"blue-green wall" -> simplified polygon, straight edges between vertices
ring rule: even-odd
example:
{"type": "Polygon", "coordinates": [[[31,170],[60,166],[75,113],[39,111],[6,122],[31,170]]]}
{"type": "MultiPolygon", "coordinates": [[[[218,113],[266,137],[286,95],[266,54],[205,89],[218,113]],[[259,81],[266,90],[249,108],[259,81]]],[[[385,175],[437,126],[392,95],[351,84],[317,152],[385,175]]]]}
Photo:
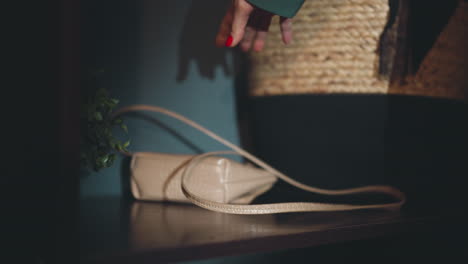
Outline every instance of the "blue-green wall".
{"type": "MultiPolygon", "coordinates": [[[[233,55],[228,49],[219,49],[214,46],[214,39],[218,25],[227,1],[212,0],[208,1],[167,0],[157,1],[148,0],[126,1],[84,1],[83,12],[82,40],[84,49],[83,70],[105,69],[105,73],[100,76],[100,85],[109,88],[113,96],[121,100],[121,105],[138,104],[148,104],[162,106],[182,114],[198,122],[235,143],[239,142],[236,123],[233,55]]],[[[132,144],[131,150],[177,153],[193,153],[201,151],[226,149],[212,140],[185,126],[156,114],[153,115],[178,134],[177,136],[148,121],[131,116],[126,119],[132,144]]],[[[122,160],[120,157],[113,167],[82,177],[80,185],[81,198],[122,195],[122,160]]]]}

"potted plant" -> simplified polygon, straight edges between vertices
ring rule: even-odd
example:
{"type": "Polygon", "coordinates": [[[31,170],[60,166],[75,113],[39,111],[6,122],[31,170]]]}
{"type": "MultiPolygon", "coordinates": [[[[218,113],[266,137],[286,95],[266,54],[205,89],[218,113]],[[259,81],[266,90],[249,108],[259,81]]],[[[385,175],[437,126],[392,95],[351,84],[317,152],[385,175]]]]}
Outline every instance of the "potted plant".
{"type": "Polygon", "coordinates": [[[104,88],[95,89],[92,85],[83,96],[81,114],[80,116],[82,129],[80,146],[81,150],[80,156],[81,164],[81,168],[87,171],[98,171],[104,168],[110,167],[116,159],[117,152],[127,152],[127,148],[130,144],[129,140],[124,141],[116,138],[116,129],[120,129],[126,134],[128,134],[127,127],[121,118],[113,118],[112,113],[120,101],[111,97],[108,90],[104,88]]]}

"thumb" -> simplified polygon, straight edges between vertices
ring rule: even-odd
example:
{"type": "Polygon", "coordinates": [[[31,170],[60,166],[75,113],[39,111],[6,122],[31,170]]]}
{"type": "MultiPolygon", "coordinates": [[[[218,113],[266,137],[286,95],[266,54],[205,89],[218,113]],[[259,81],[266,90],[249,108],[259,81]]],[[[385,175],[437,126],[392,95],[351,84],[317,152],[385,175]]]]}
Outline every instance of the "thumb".
{"type": "Polygon", "coordinates": [[[250,16],[254,9],[254,7],[250,4],[244,0],[235,1],[234,6],[234,12],[231,32],[231,36],[226,42],[226,46],[233,47],[237,45],[242,39],[244,35],[245,29],[248,22],[250,16]]]}

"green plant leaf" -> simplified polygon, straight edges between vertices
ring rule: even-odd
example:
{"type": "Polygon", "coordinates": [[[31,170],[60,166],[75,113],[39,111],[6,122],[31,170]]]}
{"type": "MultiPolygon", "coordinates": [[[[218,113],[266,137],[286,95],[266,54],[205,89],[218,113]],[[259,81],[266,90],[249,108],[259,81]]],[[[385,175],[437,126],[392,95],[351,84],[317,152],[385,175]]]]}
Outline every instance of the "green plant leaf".
{"type": "MultiPolygon", "coordinates": [[[[87,94],[83,99],[80,117],[83,123],[82,127],[85,131],[81,132],[81,140],[80,144],[81,150],[81,154],[80,158],[82,166],[98,171],[101,169],[112,166],[116,158],[115,151],[127,151],[127,148],[130,144],[130,140],[123,142],[117,139],[113,134],[114,129],[117,125],[128,135],[128,129],[121,118],[113,119],[111,115],[112,112],[119,102],[119,100],[114,98],[110,98],[108,90],[104,88],[94,89],[89,89],[89,91],[94,90],[94,94],[87,94]]],[[[92,83],[97,83],[97,76],[92,80],[92,83]]]]}
{"type": "Polygon", "coordinates": [[[128,134],[128,128],[125,124],[121,124],[120,126],[124,132],[128,134]]]}
{"type": "Polygon", "coordinates": [[[94,112],[94,116],[95,120],[100,121],[104,120],[103,119],[103,117],[101,113],[99,112],[94,112]]]}
{"type": "Polygon", "coordinates": [[[103,155],[105,156],[101,157],[101,162],[103,165],[106,164],[109,159],[109,155],[103,155]]]}
{"type": "Polygon", "coordinates": [[[109,156],[109,160],[113,162],[116,160],[116,155],[114,154],[110,154],[109,156]]]}
{"type": "Polygon", "coordinates": [[[121,143],[117,143],[116,145],[115,143],[115,149],[118,151],[123,151],[123,147],[122,147],[121,143]]]}
{"type": "Polygon", "coordinates": [[[114,162],[114,158],[113,160],[110,155],[108,155],[108,159],[106,161],[105,166],[106,168],[111,167],[114,162]]]}

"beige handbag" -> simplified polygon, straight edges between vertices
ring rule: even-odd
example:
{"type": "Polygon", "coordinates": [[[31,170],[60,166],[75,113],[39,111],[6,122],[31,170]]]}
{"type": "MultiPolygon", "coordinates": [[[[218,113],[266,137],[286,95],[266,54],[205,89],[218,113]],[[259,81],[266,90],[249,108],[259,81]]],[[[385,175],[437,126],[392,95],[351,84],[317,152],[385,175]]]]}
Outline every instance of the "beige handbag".
{"type": "Polygon", "coordinates": [[[300,183],[285,175],[246,151],[231,143],[191,120],[161,107],[142,105],[133,105],[121,109],[113,115],[117,116],[127,112],[142,111],[158,112],[175,118],[191,126],[233,150],[234,151],[213,152],[197,155],[177,155],[158,153],[140,152],[131,154],[131,172],[130,181],[132,193],[137,200],[158,201],[190,202],[201,207],[215,211],[236,214],[265,214],[295,212],[326,211],[339,211],[376,208],[391,209],[399,209],[406,201],[405,195],[399,190],[389,186],[378,185],[340,190],[329,190],[317,188],[300,183]],[[269,190],[278,178],[302,190],[324,195],[344,195],[364,193],[382,193],[393,197],[397,200],[391,203],[366,205],[299,202],[249,205],[257,196],[269,190]],[[242,164],[218,155],[240,155],[259,167],[242,164]]]}
{"type": "MultiPolygon", "coordinates": [[[[245,165],[229,159],[220,157],[209,157],[200,164],[193,172],[190,179],[186,181],[186,185],[190,186],[191,191],[200,195],[205,199],[215,201],[219,203],[250,204],[253,199],[271,188],[277,179],[274,175],[266,171],[250,166],[245,165]]],[[[183,171],[194,156],[186,155],[177,155],[158,153],[143,153],[133,153],[130,166],[131,172],[131,188],[133,196],[138,200],[161,201],[190,202],[184,194],[181,187],[183,171]]]]}

